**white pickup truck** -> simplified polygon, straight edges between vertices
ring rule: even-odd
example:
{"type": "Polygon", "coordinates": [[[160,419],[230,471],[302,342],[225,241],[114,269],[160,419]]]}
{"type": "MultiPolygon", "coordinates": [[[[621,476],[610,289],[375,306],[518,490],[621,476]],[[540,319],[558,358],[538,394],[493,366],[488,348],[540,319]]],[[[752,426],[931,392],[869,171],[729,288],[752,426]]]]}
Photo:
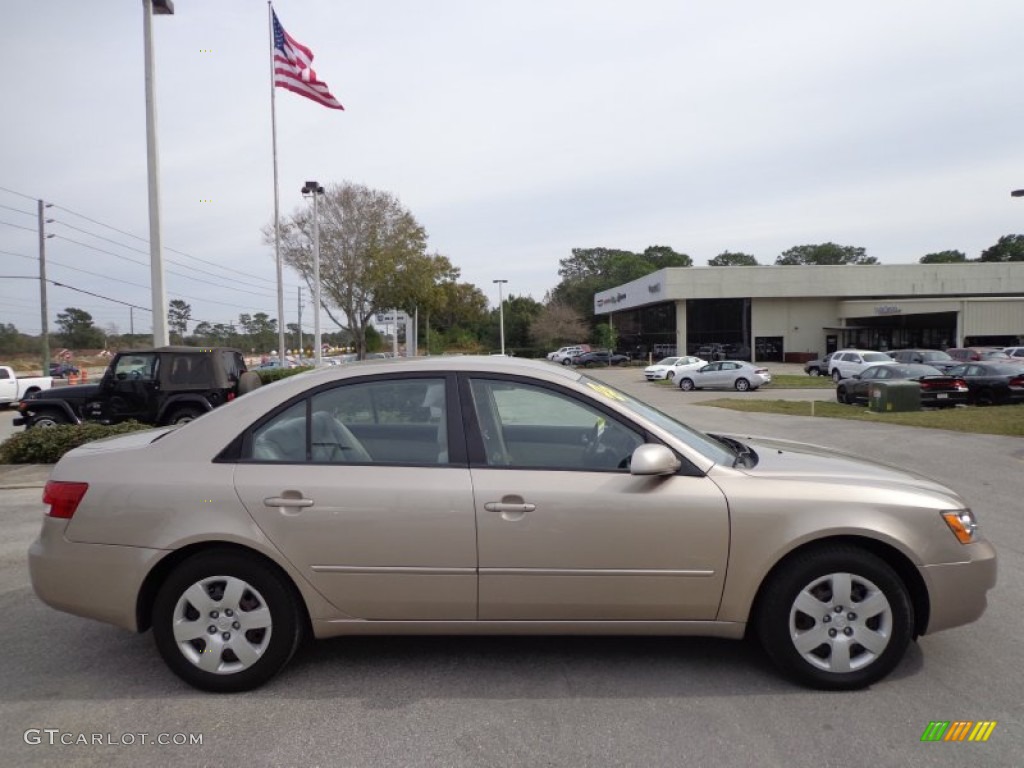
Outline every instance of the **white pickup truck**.
{"type": "Polygon", "coordinates": [[[12,368],[8,366],[0,366],[0,406],[16,403],[23,398],[35,392],[50,389],[52,385],[52,377],[48,376],[18,378],[12,368]]]}

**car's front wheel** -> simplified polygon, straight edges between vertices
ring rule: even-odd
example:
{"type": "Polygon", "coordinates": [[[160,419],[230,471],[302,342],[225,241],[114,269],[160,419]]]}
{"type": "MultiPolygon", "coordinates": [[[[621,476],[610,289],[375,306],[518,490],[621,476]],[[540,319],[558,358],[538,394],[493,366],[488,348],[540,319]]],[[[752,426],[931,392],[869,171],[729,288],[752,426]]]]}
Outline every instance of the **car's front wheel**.
{"type": "Polygon", "coordinates": [[[841,690],[862,688],[883,678],[898,664],[911,640],[914,622],[913,608],[906,586],[891,566],[875,555],[855,547],[833,546],[798,554],[783,564],[766,585],[756,615],[758,634],[766,652],[783,671],[801,683],[815,688],[841,690]]]}
{"type": "Polygon", "coordinates": [[[815,377],[820,376],[820,369],[817,367],[810,367],[807,371],[808,375],[815,377]]]}
{"type": "Polygon", "coordinates": [[[679,383],[679,388],[684,391],[692,391],[695,387],[693,381],[689,378],[682,378],[679,383]]]}
{"type": "Polygon", "coordinates": [[[832,374],[832,378],[835,383],[837,383],[843,378],[841,373],[838,368],[833,370],[832,374]]]}
{"type": "Polygon", "coordinates": [[[170,669],[183,680],[199,689],[216,692],[233,692],[250,690],[263,684],[280,671],[292,657],[301,640],[303,623],[298,605],[298,598],[282,576],[269,565],[250,555],[226,550],[210,550],[197,554],[178,565],[159,589],[154,605],[153,628],[157,648],[170,669]]]}

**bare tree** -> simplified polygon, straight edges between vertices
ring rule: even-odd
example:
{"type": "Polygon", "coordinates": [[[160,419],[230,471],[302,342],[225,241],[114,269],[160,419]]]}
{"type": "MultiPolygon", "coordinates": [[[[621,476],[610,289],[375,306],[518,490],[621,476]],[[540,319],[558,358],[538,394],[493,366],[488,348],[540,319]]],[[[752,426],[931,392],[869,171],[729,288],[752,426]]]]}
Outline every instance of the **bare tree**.
{"type": "Polygon", "coordinates": [[[530,333],[537,344],[547,347],[556,347],[564,343],[578,342],[588,337],[589,330],[580,313],[567,304],[556,301],[549,301],[530,325],[530,333]]]}
{"type": "MultiPolygon", "coordinates": [[[[320,206],[320,283],[325,311],[338,326],[351,332],[360,356],[365,356],[367,327],[375,312],[393,309],[410,309],[421,301],[430,302],[432,288],[444,266],[452,268],[447,259],[426,255],[427,232],[392,194],[357,184],[347,182],[328,186],[320,206]],[[340,310],[345,322],[338,320],[331,308],[340,310]]],[[[297,209],[281,226],[283,260],[300,273],[312,290],[313,284],[312,224],[311,210],[308,206],[297,209]]],[[[264,229],[264,242],[273,243],[273,226],[264,229]]]]}

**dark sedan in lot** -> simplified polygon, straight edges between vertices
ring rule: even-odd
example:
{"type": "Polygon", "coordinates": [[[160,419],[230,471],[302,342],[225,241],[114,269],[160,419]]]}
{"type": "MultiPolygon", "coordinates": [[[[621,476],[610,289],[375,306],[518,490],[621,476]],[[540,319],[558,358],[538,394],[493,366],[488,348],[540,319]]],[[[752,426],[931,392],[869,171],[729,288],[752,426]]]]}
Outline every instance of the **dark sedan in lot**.
{"type": "Polygon", "coordinates": [[[968,385],[962,378],[951,374],[946,374],[933,366],[917,364],[886,364],[869,367],[854,377],[841,380],[837,387],[837,402],[848,404],[868,404],[872,384],[884,381],[902,380],[917,381],[921,390],[921,405],[932,407],[950,407],[968,402],[968,385]]]}
{"type": "Polygon", "coordinates": [[[967,401],[981,405],[1008,404],[1024,402],[1024,366],[1016,362],[977,361],[960,365],[950,370],[950,375],[955,375],[964,380],[969,390],[967,401]]]}
{"type": "Polygon", "coordinates": [[[626,355],[604,351],[589,351],[572,358],[572,364],[577,366],[588,367],[599,365],[607,366],[612,365],[626,365],[629,361],[629,357],[626,355]]]}

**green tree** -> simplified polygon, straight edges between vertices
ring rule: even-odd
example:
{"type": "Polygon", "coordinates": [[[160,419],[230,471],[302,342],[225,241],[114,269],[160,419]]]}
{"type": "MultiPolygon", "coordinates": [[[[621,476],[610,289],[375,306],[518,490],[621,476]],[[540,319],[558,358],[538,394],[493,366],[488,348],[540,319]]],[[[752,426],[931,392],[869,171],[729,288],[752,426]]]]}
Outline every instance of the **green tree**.
{"type": "Polygon", "coordinates": [[[617,345],[618,335],[614,328],[608,323],[600,323],[595,327],[594,340],[598,347],[604,348],[613,351],[617,345]]]}
{"type": "Polygon", "coordinates": [[[95,349],[104,347],[104,336],[102,331],[94,325],[92,315],[85,310],[69,307],[56,316],[57,325],[60,329],[61,340],[64,346],[73,349],[95,349]]]}
{"type": "Polygon", "coordinates": [[[984,262],[1009,262],[1024,261],[1024,235],[1014,235],[1001,236],[996,244],[982,251],[979,261],[984,262]]]}
{"type": "Polygon", "coordinates": [[[782,253],[776,260],[776,265],[873,265],[878,263],[877,258],[867,256],[864,247],[843,246],[829,242],[823,244],[795,246],[782,253]]]}
{"type": "Polygon", "coordinates": [[[945,263],[963,263],[967,261],[966,254],[958,250],[947,250],[945,251],[930,253],[920,258],[918,262],[922,264],[945,263]]]}
{"type": "MultiPolygon", "coordinates": [[[[329,186],[320,205],[320,267],[321,289],[325,310],[335,323],[352,332],[357,350],[362,358],[366,350],[366,331],[375,313],[395,309],[412,310],[421,301],[429,303],[434,296],[429,287],[442,280],[445,266],[451,268],[450,261],[426,255],[427,232],[411,213],[390,193],[349,182],[329,186]],[[339,310],[344,319],[340,322],[332,310],[339,310]]],[[[281,225],[281,250],[284,261],[299,272],[312,288],[313,279],[312,228],[311,212],[308,206],[303,206],[281,225]]],[[[264,237],[268,244],[273,242],[273,228],[265,228],[264,237]]]]}
{"type": "Polygon", "coordinates": [[[708,266],[758,266],[758,262],[754,256],[746,253],[725,251],[708,261],[708,266]]]}
{"type": "Polygon", "coordinates": [[[277,325],[277,320],[271,318],[265,313],[260,312],[252,315],[245,313],[239,315],[239,323],[243,330],[242,348],[253,349],[259,352],[268,352],[276,349],[278,340],[277,325]]]}
{"type": "Polygon", "coordinates": [[[169,302],[168,309],[168,325],[171,330],[177,332],[181,343],[184,344],[188,321],[191,319],[191,306],[183,300],[179,299],[174,299],[169,302]]]}
{"type": "MultiPolygon", "coordinates": [[[[531,297],[508,295],[503,300],[503,309],[506,349],[527,348],[531,346],[530,328],[534,319],[543,309],[543,305],[531,297]]],[[[500,345],[500,317],[498,309],[491,310],[483,341],[492,349],[498,349],[500,345]]]]}
{"type": "Polygon", "coordinates": [[[593,298],[596,293],[639,278],[663,268],[692,266],[692,260],[688,255],[677,252],[667,246],[650,246],[641,254],[623,250],[602,248],[573,248],[571,257],[560,260],[559,274],[561,281],[552,292],[552,298],[559,303],[568,305],[585,318],[593,322],[593,298]]]}

